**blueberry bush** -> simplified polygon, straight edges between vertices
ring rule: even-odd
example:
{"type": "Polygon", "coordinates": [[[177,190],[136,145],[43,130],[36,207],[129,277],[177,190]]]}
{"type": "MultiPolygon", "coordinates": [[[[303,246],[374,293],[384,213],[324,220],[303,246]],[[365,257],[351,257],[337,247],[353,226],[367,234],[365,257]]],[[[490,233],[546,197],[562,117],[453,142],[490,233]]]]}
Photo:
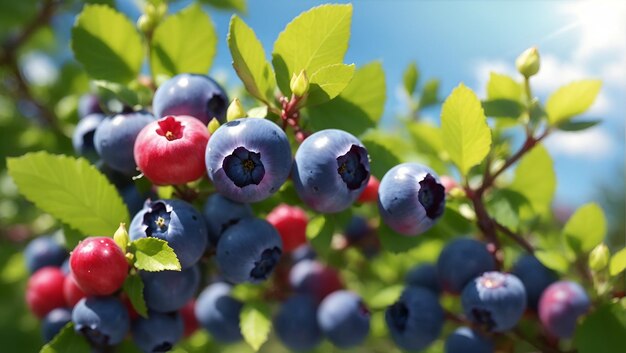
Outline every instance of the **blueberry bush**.
{"type": "Polygon", "coordinates": [[[287,23],[274,42],[270,61],[254,31],[237,13],[232,16],[226,39],[239,85],[233,88],[208,77],[219,39],[208,13],[217,8],[245,12],[244,0],[202,0],[173,13],[164,0],[147,0],[136,24],[110,4],[47,0],[2,3],[2,26],[6,26],[0,56],[3,87],[0,93],[0,138],[2,142],[2,202],[3,218],[0,279],[0,338],[16,351],[65,352],[264,352],[345,350],[356,352],[623,352],[626,332],[625,248],[608,237],[607,218],[598,203],[584,204],[562,223],[550,208],[557,183],[552,158],[542,143],[553,131],[581,131],[599,122],[577,118],[592,105],[602,85],[597,79],[582,80],[560,87],[543,102],[533,95],[532,77],[542,74],[538,49],[526,49],[515,62],[520,75],[490,74],[485,100],[461,82],[446,98],[440,96],[438,79],[422,81],[416,64],[406,67],[402,87],[410,102],[411,116],[400,118],[401,131],[392,132],[381,127],[387,82],[380,61],[358,66],[343,61],[351,35],[352,5],[329,4],[311,8],[287,23]],[[29,83],[19,65],[22,54],[51,40],[48,24],[54,17],[78,12],[71,30],[71,58],[62,65],[59,78],[48,85],[29,83]],[[423,108],[442,104],[438,123],[421,120],[423,108]]]}

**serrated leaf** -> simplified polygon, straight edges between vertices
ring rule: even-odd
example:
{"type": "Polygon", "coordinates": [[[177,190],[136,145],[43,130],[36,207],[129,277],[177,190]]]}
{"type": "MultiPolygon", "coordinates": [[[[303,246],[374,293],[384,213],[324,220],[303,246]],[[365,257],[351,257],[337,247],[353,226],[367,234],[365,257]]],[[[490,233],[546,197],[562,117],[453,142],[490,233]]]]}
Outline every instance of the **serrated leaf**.
{"type": "Polygon", "coordinates": [[[580,80],[561,87],[548,98],[545,109],[547,113],[550,125],[556,125],[584,112],[589,109],[595,100],[603,83],[599,80],[580,80]]]}
{"type": "Polygon", "coordinates": [[[354,76],[355,68],[354,64],[349,65],[343,64],[335,64],[323,67],[311,75],[309,92],[305,104],[308,107],[324,103],[338,96],[348,85],[354,76]]]}
{"type": "Polygon", "coordinates": [[[493,117],[508,117],[517,118],[523,113],[525,108],[522,104],[517,101],[512,100],[508,99],[494,99],[481,102],[486,116],[493,117]]]}
{"type": "Polygon", "coordinates": [[[252,347],[254,351],[258,351],[261,346],[267,341],[272,325],[270,318],[270,312],[268,307],[264,304],[257,302],[246,303],[242,309],[240,315],[240,329],[245,341],[252,347]]]}
{"type": "Polygon", "coordinates": [[[334,234],[335,226],[331,217],[320,214],[308,222],[306,229],[306,235],[307,239],[314,249],[320,253],[325,254],[329,252],[331,242],[333,234],[334,234]]]}
{"type": "Polygon", "coordinates": [[[143,48],[140,37],[132,22],[121,13],[105,5],[86,5],[78,16],[72,30],[71,47],[77,60],[81,63],[92,78],[122,83],[128,82],[136,78],[140,71],[143,59],[143,48]]]}
{"type": "Polygon", "coordinates": [[[401,152],[410,150],[410,145],[406,142],[402,140],[399,136],[379,131],[371,131],[364,135],[360,139],[365,146],[368,152],[370,160],[370,168],[371,174],[375,176],[380,180],[388,170],[403,162],[405,154],[401,152]]]}
{"type": "Polygon", "coordinates": [[[559,130],[571,132],[581,131],[595,126],[602,122],[599,120],[591,120],[587,121],[567,121],[558,125],[557,127],[559,130]]]}
{"type": "Polygon", "coordinates": [[[448,152],[452,161],[456,164],[462,175],[467,175],[471,167],[480,163],[488,153],[491,146],[491,132],[487,124],[485,115],[481,106],[480,101],[473,91],[461,83],[452,92],[443,105],[441,117],[444,146],[448,152]]]}
{"type": "Polygon", "coordinates": [[[610,262],[609,268],[611,277],[612,276],[616,276],[617,275],[626,269],[626,248],[623,248],[612,256],[610,262]]]}
{"type": "Polygon", "coordinates": [[[173,15],[166,17],[154,31],[151,48],[151,68],[153,76],[162,75],[173,76],[182,73],[191,73],[206,74],[211,67],[217,48],[217,37],[214,26],[208,14],[203,11],[200,5],[196,3],[189,6],[173,15]]]}
{"type": "Polygon", "coordinates": [[[396,285],[389,286],[384,288],[375,294],[372,298],[368,300],[368,307],[375,310],[382,310],[396,302],[401,295],[404,289],[404,285],[396,285]]]}
{"type": "Polygon", "coordinates": [[[580,353],[611,353],[623,351],[626,334],[626,310],[618,303],[607,304],[585,317],[581,324],[576,329],[574,339],[575,346],[580,353]]]}
{"type": "Polygon", "coordinates": [[[420,110],[435,104],[439,103],[439,91],[440,81],[437,79],[428,79],[424,85],[419,101],[419,108],[420,110]]]}
{"type": "Polygon", "coordinates": [[[95,235],[112,235],[118,227],[120,222],[128,223],[129,217],[127,208],[114,186],[110,184],[107,178],[85,159],[59,155],[50,154],[46,152],[37,152],[14,158],[7,158],[7,165],[9,173],[18,187],[20,193],[42,210],[84,234],[95,235]]]}
{"type": "Polygon", "coordinates": [[[372,62],[357,69],[352,80],[339,96],[328,102],[308,109],[311,126],[317,131],[330,128],[342,129],[357,136],[369,129],[375,127],[383,113],[386,96],[385,77],[381,62],[372,62]]]}
{"type": "Polygon", "coordinates": [[[156,272],[166,270],[171,270],[180,271],[181,267],[180,263],[173,249],[168,245],[166,241],[152,237],[144,237],[131,242],[131,250],[134,255],[134,266],[138,269],[152,272],[156,272]]]}
{"type": "Polygon", "coordinates": [[[241,12],[247,12],[247,7],[246,0],[199,0],[202,2],[210,5],[214,7],[219,9],[230,10],[235,10],[241,12]]]}
{"type": "Polygon", "coordinates": [[[276,79],[279,87],[285,96],[289,96],[291,92],[289,85],[292,74],[298,74],[302,69],[309,73],[313,73],[325,66],[342,62],[348,47],[352,14],[352,5],[335,5],[322,5],[302,13],[287,25],[284,31],[280,33],[274,45],[272,62],[276,73],[276,79]]]}
{"type": "Polygon", "coordinates": [[[567,273],[569,270],[570,264],[568,260],[560,253],[556,251],[538,250],[534,254],[537,259],[545,266],[560,273],[567,273]]]}
{"type": "Polygon", "coordinates": [[[603,241],[607,230],[606,219],[603,211],[598,204],[590,203],[579,207],[573,215],[568,220],[563,229],[563,236],[571,249],[578,253],[586,253],[590,251],[597,245],[603,241]]]}
{"type": "Polygon", "coordinates": [[[254,32],[246,23],[237,16],[231,18],[227,40],[233,61],[233,66],[238,75],[249,93],[267,104],[274,101],[274,91],[276,86],[276,82],[272,68],[266,58],[264,49],[254,32]]]}
{"type": "Polygon", "coordinates": [[[548,152],[543,146],[539,145],[533,148],[530,152],[523,157],[515,170],[514,180],[509,188],[525,196],[536,213],[543,214],[549,211],[556,188],[556,177],[553,165],[553,161],[548,152]]]}
{"type": "Polygon", "coordinates": [[[144,286],[143,282],[141,278],[138,274],[128,275],[123,285],[123,290],[128,297],[133,307],[138,314],[144,317],[148,317],[147,309],[144,298],[143,294],[144,286]]]}
{"type": "Polygon", "coordinates": [[[411,62],[404,71],[403,76],[403,85],[406,92],[410,97],[415,93],[415,89],[419,78],[419,71],[416,62],[411,62]]]}
{"type": "Polygon", "coordinates": [[[90,351],[90,345],[84,337],[75,332],[73,323],[71,322],[64,326],[58,334],[48,343],[41,348],[40,353],[82,353],[90,351]]]}
{"type": "Polygon", "coordinates": [[[489,80],[487,84],[487,97],[489,100],[500,99],[506,99],[520,102],[523,95],[523,88],[521,84],[511,77],[507,75],[491,72],[489,80]]]}

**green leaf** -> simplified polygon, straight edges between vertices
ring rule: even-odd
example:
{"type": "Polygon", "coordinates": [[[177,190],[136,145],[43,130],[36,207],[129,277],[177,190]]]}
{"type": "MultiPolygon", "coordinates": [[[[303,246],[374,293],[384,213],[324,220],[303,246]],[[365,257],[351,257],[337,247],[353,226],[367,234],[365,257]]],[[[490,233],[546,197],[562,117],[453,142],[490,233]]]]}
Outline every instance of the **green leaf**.
{"type": "Polygon", "coordinates": [[[444,144],[449,154],[451,159],[458,167],[462,175],[467,175],[471,167],[480,163],[488,153],[491,145],[491,132],[487,124],[485,115],[482,108],[479,100],[472,90],[468,88],[464,85],[460,83],[453,91],[443,104],[441,118],[444,144]]]}
{"type": "Polygon", "coordinates": [[[424,85],[422,93],[419,100],[419,110],[435,104],[439,103],[439,96],[438,92],[439,92],[440,81],[437,79],[429,79],[424,85]]]}
{"type": "Polygon", "coordinates": [[[601,122],[600,120],[590,120],[586,121],[567,121],[558,125],[557,127],[559,130],[572,132],[581,131],[595,126],[601,122]]]}
{"type": "Polygon", "coordinates": [[[66,249],[70,250],[74,249],[83,238],[85,238],[85,235],[78,231],[72,228],[65,224],[62,224],[62,231],[66,249]]]}
{"type": "Polygon", "coordinates": [[[416,149],[421,152],[431,154],[443,159],[444,155],[447,156],[444,146],[441,128],[430,123],[421,121],[419,122],[415,122],[411,121],[408,125],[408,129],[415,143],[416,149]]]}
{"type": "Polygon", "coordinates": [[[143,282],[141,278],[138,274],[128,275],[123,285],[123,290],[128,297],[133,307],[138,314],[144,317],[148,317],[146,304],[145,303],[143,294],[144,286],[143,282]]]}
{"type": "Polygon", "coordinates": [[[130,88],[127,85],[109,81],[101,80],[94,80],[93,82],[98,90],[98,95],[103,98],[114,98],[119,100],[129,106],[133,107],[140,104],[140,99],[137,91],[130,88]]]}
{"type": "Polygon", "coordinates": [[[274,45],[272,62],[275,70],[278,86],[285,96],[290,95],[291,91],[289,85],[292,74],[297,74],[304,69],[308,73],[313,73],[325,66],[342,62],[348,46],[352,13],[352,5],[341,5],[336,4],[319,6],[301,14],[286,26],[284,31],[280,33],[274,45]]]}
{"type": "Polygon", "coordinates": [[[488,100],[505,99],[516,101],[521,101],[524,92],[522,85],[510,76],[491,72],[487,87],[487,94],[488,100]]]}
{"type": "Polygon", "coordinates": [[[233,61],[233,66],[238,75],[249,93],[267,104],[274,101],[274,92],[276,83],[273,71],[265,56],[265,52],[261,43],[256,36],[253,30],[242,20],[238,16],[233,16],[230,22],[227,40],[233,61]]]}
{"type": "Polygon", "coordinates": [[[143,59],[143,49],[140,37],[132,22],[124,15],[105,5],[86,5],[78,16],[72,30],[71,47],[77,60],[81,63],[92,78],[122,83],[128,82],[136,78],[140,71],[143,59]]]}
{"type": "Polygon", "coordinates": [[[246,303],[242,309],[240,315],[240,329],[245,341],[252,347],[254,351],[258,351],[261,346],[267,341],[272,325],[270,318],[270,311],[266,304],[256,302],[251,303],[246,303]]]}
{"type": "Polygon", "coordinates": [[[514,179],[509,189],[516,191],[525,196],[536,213],[543,214],[549,211],[556,188],[556,177],[552,160],[546,149],[542,145],[537,145],[529,153],[522,158],[515,171],[514,179]]]}
{"type": "Polygon", "coordinates": [[[75,332],[72,321],[64,326],[60,332],[48,343],[41,348],[40,353],[82,353],[91,351],[90,346],[84,337],[75,332]]]}
{"type": "Polygon", "coordinates": [[[226,10],[235,10],[241,12],[247,12],[247,7],[246,0],[199,0],[202,2],[210,5],[216,8],[226,10]]]}
{"type": "Polygon", "coordinates": [[[374,295],[371,299],[368,300],[368,308],[375,310],[382,310],[386,308],[396,302],[401,295],[404,289],[404,285],[397,284],[391,286],[385,287],[374,295]]]}
{"type": "Polygon", "coordinates": [[[590,251],[597,245],[601,243],[605,237],[607,228],[605,214],[598,204],[594,203],[590,203],[579,207],[573,215],[568,220],[563,230],[563,235],[571,249],[578,253],[586,253],[590,251]]]}
{"type": "Polygon", "coordinates": [[[211,67],[217,48],[217,36],[212,22],[208,14],[204,12],[199,4],[195,3],[176,13],[165,18],[154,31],[150,53],[153,76],[162,75],[172,76],[182,73],[191,73],[206,74],[211,67]]]}
{"type": "Polygon", "coordinates": [[[348,85],[354,76],[355,68],[354,64],[349,65],[343,64],[334,64],[324,67],[323,67],[311,75],[309,92],[305,104],[307,106],[312,106],[324,103],[338,96],[348,85]]]}
{"type": "Polygon", "coordinates": [[[516,118],[523,113],[525,108],[522,104],[517,101],[512,100],[508,99],[494,99],[481,102],[486,116],[493,117],[509,117],[516,118]]]}
{"type": "Polygon", "coordinates": [[[514,231],[517,231],[519,226],[519,215],[521,206],[529,202],[522,194],[515,191],[504,189],[499,189],[490,195],[487,205],[488,212],[494,217],[497,222],[514,231]]]}
{"type": "Polygon", "coordinates": [[[549,97],[546,103],[546,111],[548,115],[548,119],[551,125],[556,125],[577,115],[584,113],[594,102],[600,90],[602,83],[600,80],[579,80],[571,83],[560,88],[549,97]]]}
{"type": "Polygon", "coordinates": [[[610,274],[611,276],[615,276],[617,275],[626,269],[626,248],[623,248],[612,256],[610,262],[609,266],[610,274]]]}
{"type": "Polygon", "coordinates": [[[320,214],[308,222],[306,229],[306,236],[309,242],[313,247],[314,249],[322,254],[327,254],[330,249],[331,240],[334,233],[335,225],[331,216],[322,215],[320,214]]]}
{"type": "Polygon", "coordinates": [[[173,249],[168,245],[166,241],[152,237],[148,237],[138,239],[132,242],[130,248],[134,256],[134,265],[137,269],[154,272],[166,270],[171,270],[180,271],[181,269],[180,263],[173,249]]]}
{"type": "Polygon", "coordinates": [[[566,273],[569,271],[570,263],[560,252],[551,250],[537,250],[534,254],[541,263],[547,267],[560,273],[566,273]]]}
{"type": "Polygon", "coordinates": [[[42,210],[84,234],[112,236],[120,222],[128,223],[129,217],[127,208],[114,186],[110,184],[107,178],[85,159],[51,154],[45,152],[27,153],[20,157],[7,159],[7,165],[10,175],[18,187],[20,193],[42,210]]]}
{"type": "Polygon", "coordinates": [[[416,62],[411,62],[404,71],[403,78],[404,89],[409,96],[411,96],[415,93],[415,89],[420,75],[416,62]]]}
{"type": "Polygon", "coordinates": [[[405,154],[401,152],[410,150],[410,145],[398,136],[376,130],[372,130],[361,137],[361,140],[366,147],[370,158],[370,169],[372,174],[380,180],[388,170],[403,162],[405,154]]]}
{"type": "Polygon", "coordinates": [[[342,129],[355,135],[360,135],[368,129],[376,126],[383,113],[386,95],[385,77],[381,62],[372,62],[357,69],[352,80],[339,96],[328,102],[308,109],[311,126],[317,131],[330,128],[342,129]]]}
{"type": "Polygon", "coordinates": [[[626,309],[618,303],[612,303],[602,307],[585,317],[583,321],[576,329],[574,339],[574,345],[580,353],[611,353],[623,351],[626,334],[626,309]]]}

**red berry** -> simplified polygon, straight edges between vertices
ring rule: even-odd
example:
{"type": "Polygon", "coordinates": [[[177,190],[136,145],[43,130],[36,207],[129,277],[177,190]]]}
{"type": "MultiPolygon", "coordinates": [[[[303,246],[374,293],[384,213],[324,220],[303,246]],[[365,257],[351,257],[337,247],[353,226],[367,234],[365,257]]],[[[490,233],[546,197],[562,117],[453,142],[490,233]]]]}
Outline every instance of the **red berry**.
{"type": "Polygon", "coordinates": [[[63,286],[63,293],[66,303],[68,307],[73,308],[80,299],[87,297],[83,290],[79,287],[74,278],[73,274],[70,272],[65,278],[63,286]]]}
{"type": "Polygon", "coordinates": [[[452,177],[446,175],[442,175],[440,179],[441,181],[442,187],[443,185],[446,192],[447,193],[448,193],[453,189],[460,186],[459,185],[452,177]]]}
{"type": "Polygon", "coordinates": [[[65,300],[63,294],[63,285],[65,277],[61,269],[56,267],[44,267],[35,272],[30,278],[27,285],[26,294],[26,301],[31,312],[41,319],[54,309],[65,306],[65,300]]]}
{"type": "Polygon", "coordinates": [[[360,195],[357,201],[361,203],[370,203],[378,201],[378,191],[380,182],[375,176],[371,175],[370,176],[368,183],[363,191],[360,195]]]}
{"type": "Polygon", "coordinates": [[[268,222],[272,224],[277,229],[282,239],[284,253],[290,253],[298,247],[306,242],[306,228],[308,221],[306,214],[302,209],[296,206],[291,206],[284,204],[280,204],[269,213],[266,218],[268,222]]]}
{"type": "Polygon", "coordinates": [[[139,170],[153,183],[157,185],[163,185],[182,184],[196,180],[206,174],[205,159],[205,151],[210,136],[206,126],[197,119],[189,116],[167,116],[159,120],[151,123],[139,133],[134,146],[134,157],[139,170]]]}
{"type": "Polygon", "coordinates": [[[181,316],[183,320],[184,326],[184,337],[187,337],[191,335],[199,328],[199,324],[196,317],[194,312],[195,308],[195,301],[196,300],[192,299],[186,303],[184,307],[179,310],[181,316]]]}
{"type": "Polygon", "coordinates": [[[128,269],[128,264],[124,254],[111,237],[89,237],[79,243],[71,254],[70,259],[70,267],[76,282],[83,291],[89,295],[108,295],[112,294],[122,286],[127,275],[128,269]]]}

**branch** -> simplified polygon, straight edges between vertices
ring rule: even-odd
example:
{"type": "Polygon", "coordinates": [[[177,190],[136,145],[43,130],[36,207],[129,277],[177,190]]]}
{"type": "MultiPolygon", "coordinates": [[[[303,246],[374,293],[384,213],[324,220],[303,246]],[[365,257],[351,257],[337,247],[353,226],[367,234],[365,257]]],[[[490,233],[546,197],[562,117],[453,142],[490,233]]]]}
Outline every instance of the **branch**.
{"type": "Polygon", "coordinates": [[[528,252],[528,253],[533,254],[534,252],[534,247],[521,236],[503,225],[494,220],[494,222],[496,229],[503,233],[516,242],[528,252]]]}

